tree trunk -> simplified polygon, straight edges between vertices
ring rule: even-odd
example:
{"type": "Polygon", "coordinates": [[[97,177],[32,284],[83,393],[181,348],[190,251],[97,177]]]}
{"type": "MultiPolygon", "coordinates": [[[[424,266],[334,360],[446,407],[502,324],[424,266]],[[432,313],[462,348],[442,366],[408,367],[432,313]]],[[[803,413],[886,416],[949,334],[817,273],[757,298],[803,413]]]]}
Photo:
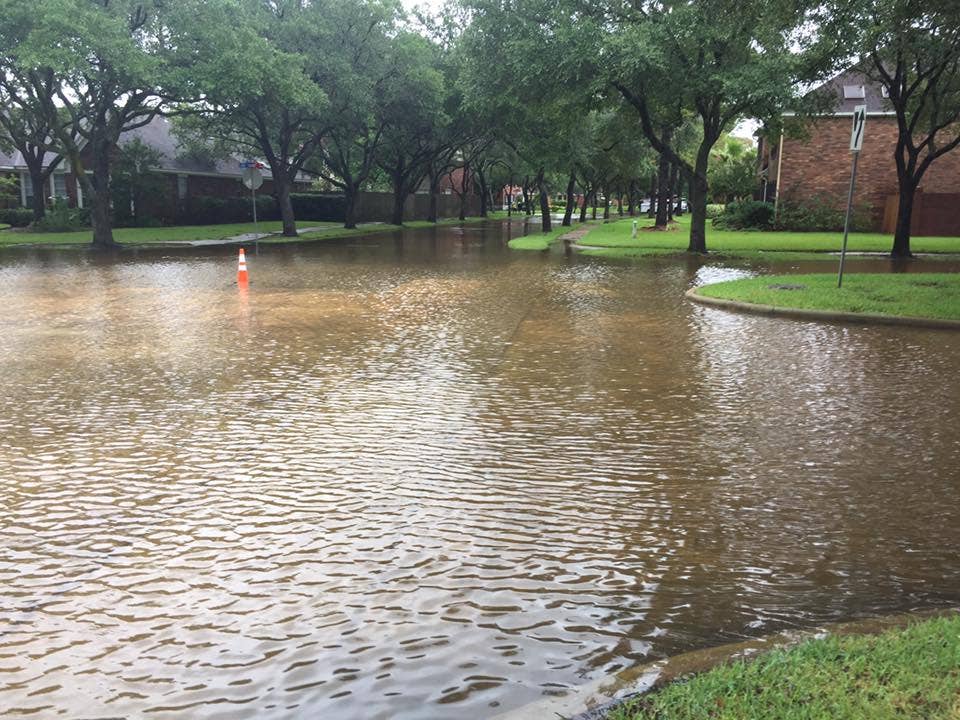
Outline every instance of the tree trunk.
{"type": "Polygon", "coordinates": [[[489,200],[489,192],[485,174],[481,168],[476,172],[476,176],[479,187],[480,195],[480,217],[485,218],[488,216],[489,200]]]}
{"type": "Polygon", "coordinates": [[[393,197],[393,203],[391,217],[391,224],[399,226],[403,224],[406,195],[403,181],[394,182],[393,197]]]}
{"type": "Polygon", "coordinates": [[[94,193],[92,197],[91,218],[93,229],[92,247],[96,249],[114,249],[120,246],[113,240],[110,201],[110,144],[102,140],[96,140],[91,143],[93,151],[93,163],[94,167],[93,178],[94,193]]]}
{"type": "Polygon", "coordinates": [[[693,175],[690,179],[691,201],[692,216],[688,252],[706,254],[707,250],[705,233],[706,223],[706,211],[708,187],[706,174],[709,160],[709,153],[713,143],[708,143],[706,138],[699,148],[693,175]]]}
{"type": "Polygon", "coordinates": [[[605,222],[609,220],[610,216],[610,199],[609,194],[605,188],[604,193],[604,204],[603,219],[605,222]]]}
{"type": "Polygon", "coordinates": [[[439,189],[440,178],[439,174],[435,175],[431,175],[429,180],[430,188],[430,200],[427,221],[434,223],[438,222],[439,189]]]}
{"type": "Polygon", "coordinates": [[[532,205],[529,192],[529,176],[524,178],[521,188],[522,192],[522,196],[525,214],[528,216],[532,215],[532,205]]]}
{"type": "Polygon", "coordinates": [[[345,199],[345,203],[344,216],[345,214],[344,226],[347,230],[356,228],[356,203],[358,191],[358,187],[352,184],[348,184],[344,189],[345,199]]]}
{"type": "Polygon", "coordinates": [[[898,258],[907,258],[912,257],[910,246],[912,216],[917,184],[910,179],[902,178],[899,185],[898,211],[891,257],[898,258]]]}
{"type": "Polygon", "coordinates": [[[657,177],[656,173],[652,173],[650,177],[650,184],[648,196],[649,196],[649,205],[647,213],[647,218],[654,218],[656,214],[656,201],[657,181],[657,177]]]}
{"type": "Polygon", "coordinates": [[[676,183],[676,192],[677,200],[676,205],[675,214],[678,218],[684,214],[683,203],[683,188],[686,177],[682,169],[678,168],[678,175],[676,183]]]}
{"type": "Polygon", "coordinates": [[[624,213],[623,210],[623,200],[622,193],[619,187],[618,187],[616,195],[618,216],[622,217],[624,213]]]}
{"type": "Polygon", "coordinates": [[[282,235],[285,237],[297,237],[298,234],[291,197],[289,180],[287,180],[282,172],[274,174],[276,198],[280,213],[282,222],[282,235]]]}
{"type": "Polygon", "coordinates": [[[668,201],[668,220],[671,221],[674,219],[675,209],[674,196],[678,194],[675,191],[678,185],[679,167],[675,163],[671,163],[669,187],[670,197],[668,201]]]}
{"type": "Polygon", "coordinates": [[[564,216],[562,223],[563,226],[568,227],[572,225],[572,217],[574,206],[574,196],[576,181],[576,175],[572,170],[569,176],[568,183],[566,190],[566,204],[564,216]]]}
{"type": "Polygon", "coordinates": [[[46,204],[45,194],[43,190],[49,175],[44,173],[42,167],[42,161],[37,163],[37,167],[34,167],[32,163],[28,163],[28,169],[33,191],[33,195],[31,201],[31,206],[34,221],[40,220],[45,216],[46,204]]]}
{"type": "Polygon", "coordinates": [[[588,205],[589,197],[591,192],[588,187],[584,187],[584,191],[582,196],[579,219],[579,223],[585,223],[587,218],[588,205]]]}
{"type": "Polygon", "coordinates": [[[541,222],[542,231],[546,233],[552,231],[552,220],[550,214],[549,194],[546,182],[544,176],[544,171],[541,167],[537,177],[537,184],[540,196],[541,222]]]}
{"type": "Polygon", "coordinates": [[[632,218],[636,213],[636,180],[631,179],[628,186],[628,213],[632,218]]]}
{"type": "Polygon", "coordinates": [[[670,164],[666,154],[661,154],[657,173],[658,179],[658,189],[657,208],[655,226],[661,229],[666,229],[668,221],[668,206],[673,204],[670,198],[670,164]]]}
{"type": "Polygon", "coordinates": [[[598,200],[596,188],[592,194],[591,200],[592,206],[592,220],[597,220],[597,214],[598,200]]]}

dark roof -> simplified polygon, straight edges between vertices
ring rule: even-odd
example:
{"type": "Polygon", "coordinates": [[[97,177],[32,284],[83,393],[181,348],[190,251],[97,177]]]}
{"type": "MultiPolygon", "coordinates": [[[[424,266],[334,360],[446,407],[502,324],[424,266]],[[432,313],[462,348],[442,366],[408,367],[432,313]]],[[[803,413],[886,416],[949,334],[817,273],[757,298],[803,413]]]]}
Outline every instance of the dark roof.
{"type": "Polygon", "coordinates": [[[836,99],[836,104],[832,110],[833,114],[852,114],[856,106],[866,104],[868,113],[885,113],[893,111],[888,100],[882,95],[882,85],[872,80],[861,70],[855,67],[841,73],[814,90],[815,93],[826,93],[836,99]],[[863,86],[865,98],[844,98],[844,86],[863,86]]]}
{"type": "MultiPolygon", "coordinates": [[[[136,138],[158,151],[161,155],[158,170],[164,172],[186,174],[240,176],[243,170],[239,166],[240,161],[247,158],[233,157],[225,160],[209,161],[188,155],[179,145],[176,137],[172,131],[172,125],[169,119],[164,117],[156,117],[148,125],[123,133],[119,142],[121,146],[136,138]]],[[[14,151],[9,154],[0,151],[0,169],[26,169],[26,165],[20,152],[14,151]]],[[[309,178],[301,174],[299,181],[309,182],[309,178]]],[[[263,171],[265,178],[271,178],[269,169],[263,171]]]]}

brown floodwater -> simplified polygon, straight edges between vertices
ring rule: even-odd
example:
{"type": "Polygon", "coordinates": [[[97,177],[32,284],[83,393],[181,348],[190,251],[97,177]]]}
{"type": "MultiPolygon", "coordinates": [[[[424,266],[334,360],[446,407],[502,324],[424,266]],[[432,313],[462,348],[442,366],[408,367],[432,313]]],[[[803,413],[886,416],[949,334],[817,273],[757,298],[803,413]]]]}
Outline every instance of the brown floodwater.
{"type": "MultiPolygon", "coordinates": [[[[299,246],[266,247],[250,258],[251,288],[236,288],[233,249],[131,251],[108,259],[74,251],[2,250],[0,257],[0,713],[38,718],[484,718],[658,657],[776,631],[960,601],[960,332],[818,323],[735,314],[688,303],[682,293],[694,284],[756,272],[833,269],[822,264],[766,266],[664,259],[635,263],[506,250],[504,225],[420,231],[299,246]]],[[[851,270],[889,270],[887,260],[853,260],[851,270]]],[[[911,269],[957,269],[939,261],[911,269]]]]}

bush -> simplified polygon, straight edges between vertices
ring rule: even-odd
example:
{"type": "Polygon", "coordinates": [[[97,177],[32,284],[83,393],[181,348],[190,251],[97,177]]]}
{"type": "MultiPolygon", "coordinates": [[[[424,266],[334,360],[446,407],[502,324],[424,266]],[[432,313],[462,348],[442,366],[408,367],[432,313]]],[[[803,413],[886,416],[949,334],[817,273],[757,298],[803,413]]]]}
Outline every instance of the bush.
{"type": "MultiPolygon", "coordinates": [[[[253,220],[252,200],[248,197],[191,196],[185,199],[182,209],[177,219],[179,224],[188,225],[205,225],[249,222],[253,220]]],[[[272,220],[278,216],[275,199],[268,195],[257,195],[257,212],[258,220],[272,220]]]]}
{"type": "Polygon", "coordinates": [[[769,229],[773,226],[774,214],[774,207],[771,203],[749,200],[751,201],[733,202],[726,205],[724,211],[712,221],[715,227],[726,229],[755,229],[762,230],[769,229]]]}
{"type": "Polygon", "coordinates": [[[33,213],[31,209],[25,208],[10,208],[6,209],[0,209],[0,223],[14,227],[24,227],[30,224],[33,219],[33,213]]]}
{"type": "Polygon", "coordinates": [[[712,220],[718,217],[723,214],[725,207],[723,204],[708,204],[706,207],[706,218],[712,220]]]}
{"type": "Polygon", "coordinates": [[[345,196],[337,195],[313,193],[292,193],[291,198],[294,214],[297,220],[329,221],[342,222],[345,218],[345,196]]]}
{"type": "MultiPolygon", "coordinates": [[[[784,198],[779,204],[775,226],[775,229],[798,232],[814,232],[819,231],[842,232],[845,220],[845,208],[839,208],[829,199],[823,196],[816,196],[808,200],[799,200],[784,198]]],[[[872,213],[869,205],[854,206],[851,218],[851,231],[870,231],[872,224],[872,213]]]]}
{"type": "Polygon", "coordinates": [[[89,211],[78,208],[71,208],[66,200],[62,198],[56,198],[52,206],[47,209],[44,217],[33,223],[33,229],[37,232],[71,232],[86,229],[90,227],[89,211]]]}

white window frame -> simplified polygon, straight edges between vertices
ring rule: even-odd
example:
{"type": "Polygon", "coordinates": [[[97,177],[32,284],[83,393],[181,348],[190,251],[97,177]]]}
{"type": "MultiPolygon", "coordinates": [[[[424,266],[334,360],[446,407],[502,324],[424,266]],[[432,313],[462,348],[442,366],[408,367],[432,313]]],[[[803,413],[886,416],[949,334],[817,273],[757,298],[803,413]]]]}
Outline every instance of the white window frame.
{"type": "Polygon", "coordinates": [[[866,93],[864,85],[843,85],[843,95],[845,100],[858,99],[865,99],[866,93]]]}

